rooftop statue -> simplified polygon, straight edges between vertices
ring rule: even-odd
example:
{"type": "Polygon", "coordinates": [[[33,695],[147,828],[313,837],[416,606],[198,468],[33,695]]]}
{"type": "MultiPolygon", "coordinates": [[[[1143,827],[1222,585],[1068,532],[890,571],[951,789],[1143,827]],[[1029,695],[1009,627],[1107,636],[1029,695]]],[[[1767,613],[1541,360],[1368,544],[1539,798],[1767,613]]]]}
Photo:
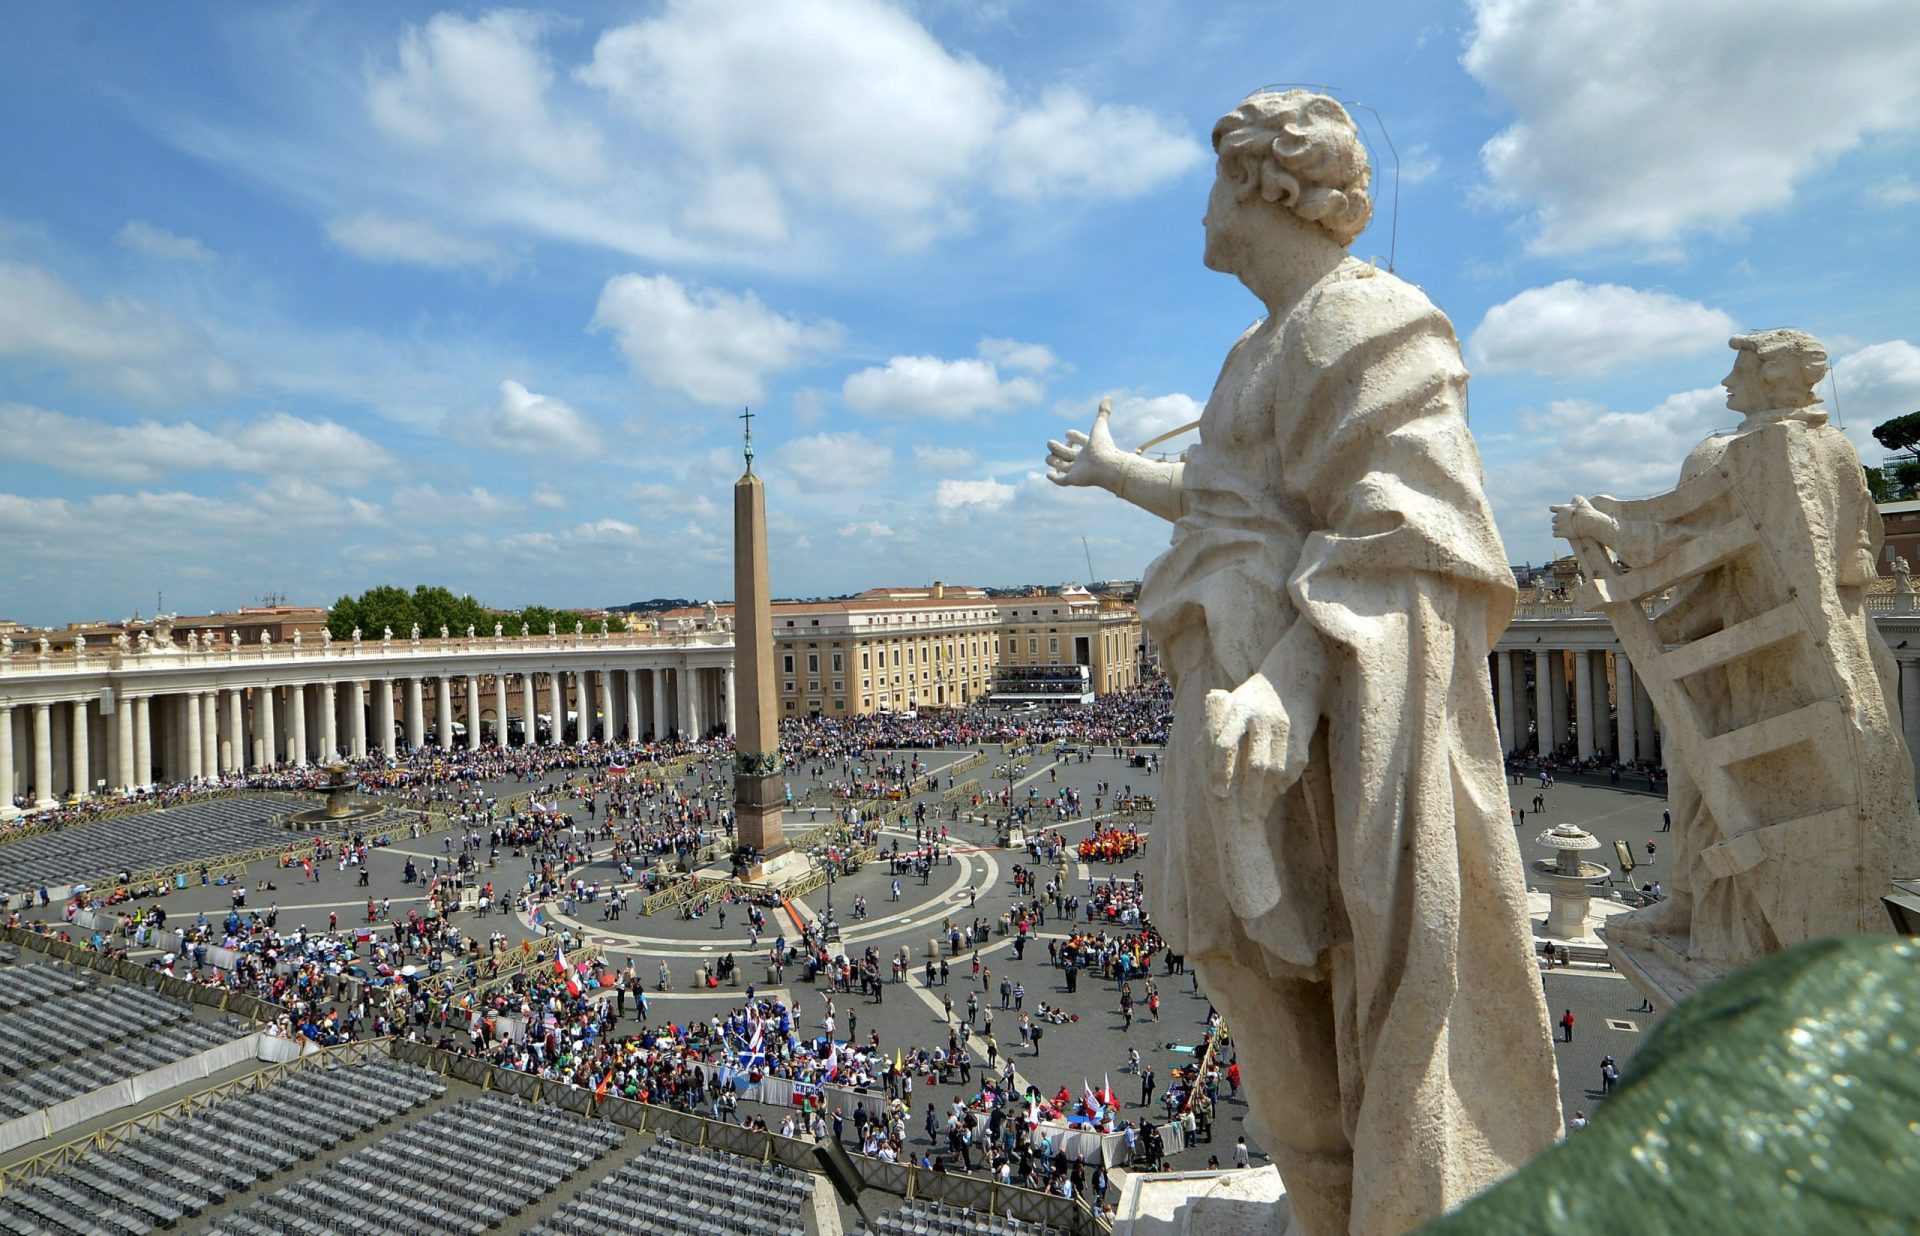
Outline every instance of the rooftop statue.
{"type": "Polygon", "coordinates": [[[1896,715],[1898,669],[1864,604],[1882,540],[1881,522],[1852,443],[1828,419],[1814,391],[1828,369],[1820,341],[1798,330],[1771,330],[1734,338],[1727,406],[1745,417],[1732,431],[1713,434],[1686,457],[1676,489],[1643,501],[1577,498],[1555,509],[1554,532],[1571,540],[1593,582],[1582,599],[1607,614],[1661,718],[1677,852],[1669,897],[1655,906],[1611,918],[1603,934],[1639,976],[1670,999],[1764,954],[1819,936],[1887,930],[1881,899],[1893,878],[1920,875],[1920,813],[1916,813],[1913,765],[1896,715]],[[1671,587],[1674,599],[1655,619],[1646,617],[1640,600],[1671,587]]]}
{"type": "Polygon", "coordinates": [[[1214,126],[1217,172],[1204,221],[1206,266],[1238,277],[1267,311],[1231,348],[1184,460],[1163,463],[1115,446],[1104,400],[1091,430],[1048,445],[1056,483],[1099,486],[1172,523],[1172,545],[1147,571],[1140,611],[1162,651],[1176,690],[1162,827],[1173,831],[1151,851],[1158,920],[1176,951],[1187,954],[1234,1031],[1257,1139],[1272,1155],[1291,1200],[1291,1233],[1403,1233],[1470,1197],[1553,1143],[1561,1128],[1555,1069],[1485,664],[1517,601],[1512,573],[1482,489],[1482,467],[1464,417],[1467,378],[1451,323],[1418,289],[1347,254],[1371,214],[1367,155],[1346,109],[1324,95],[1295,90],[1254,94],[1214,126]]]}

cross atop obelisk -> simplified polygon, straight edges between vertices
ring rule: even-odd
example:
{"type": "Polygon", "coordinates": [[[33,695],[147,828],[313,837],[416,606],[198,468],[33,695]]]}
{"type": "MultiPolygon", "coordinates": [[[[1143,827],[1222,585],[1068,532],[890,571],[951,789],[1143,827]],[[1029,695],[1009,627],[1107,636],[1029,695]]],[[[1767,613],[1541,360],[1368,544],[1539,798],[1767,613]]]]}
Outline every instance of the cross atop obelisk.
{"type": "Polygon", "coordinates": [[[746,470],[734,489],[736,725],[735,792],[739,842],[763,859],[788,850],[783,831],[784,792],[779,751],[777,701],[774,678],[770,580],[765,529],[765,489],[759,478],[752,473],[751,409],[740,415],[746,427],[744,445],[746,470]]]}

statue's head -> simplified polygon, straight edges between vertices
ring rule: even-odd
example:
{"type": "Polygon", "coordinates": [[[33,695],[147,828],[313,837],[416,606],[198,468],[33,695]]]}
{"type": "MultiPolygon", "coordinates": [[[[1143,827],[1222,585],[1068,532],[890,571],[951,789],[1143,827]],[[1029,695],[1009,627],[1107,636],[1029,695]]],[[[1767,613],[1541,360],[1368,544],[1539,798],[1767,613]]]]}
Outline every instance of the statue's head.
{"type": "Polygon", "coordinates": [[[1769,410],[1806,408],[1820,402],[1814,390],[1828,372],[1828,356],[1823,344],[1813,335],[1794,329],[1775,329],[1734,336],[1728,343],[1737,353],[1733,369],[1722,383],[1728,391],[1727,406],[1732,410],[1750,414],[1769,410]]]}
{"type": "Polygon", "coordinates": [[[1215,124],[1212,139],[1218,158],[1218,178],[1233,183],[1242,201],[1256,195],[1324,228],[1343,247],[1351,244],[1371,218],[1370,169],[1366,151],[1349,113],[1333,98],[1305,90],[1255,92],[1215,124]]]}

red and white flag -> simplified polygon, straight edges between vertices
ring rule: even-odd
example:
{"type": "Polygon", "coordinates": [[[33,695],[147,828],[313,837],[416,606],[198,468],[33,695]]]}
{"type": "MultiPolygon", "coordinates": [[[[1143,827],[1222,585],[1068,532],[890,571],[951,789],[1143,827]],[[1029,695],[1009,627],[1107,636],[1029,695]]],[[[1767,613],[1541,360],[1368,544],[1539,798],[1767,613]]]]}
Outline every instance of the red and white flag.
{"type": "Polygon", "coordinates": [[[569,995],[575,997],[579,996],[582,989],[576,976],[564,957],[563,949],[556,947],[556,953],[555,962],[556,972],[562,979],[569,995]]]}

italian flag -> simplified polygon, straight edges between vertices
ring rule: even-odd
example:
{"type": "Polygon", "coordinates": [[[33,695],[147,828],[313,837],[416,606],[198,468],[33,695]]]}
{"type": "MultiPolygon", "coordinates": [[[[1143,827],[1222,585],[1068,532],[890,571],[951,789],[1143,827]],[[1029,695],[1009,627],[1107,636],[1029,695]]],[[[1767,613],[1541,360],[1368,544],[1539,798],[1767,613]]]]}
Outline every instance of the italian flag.
{"type": "Polygon", "coordinates": [[[557,975],[562,979],[569,995],[575,997],[579,996],[582,990],[576,976],[564,957],[563,949],[556,947],[555,966],[557,975]]]}

